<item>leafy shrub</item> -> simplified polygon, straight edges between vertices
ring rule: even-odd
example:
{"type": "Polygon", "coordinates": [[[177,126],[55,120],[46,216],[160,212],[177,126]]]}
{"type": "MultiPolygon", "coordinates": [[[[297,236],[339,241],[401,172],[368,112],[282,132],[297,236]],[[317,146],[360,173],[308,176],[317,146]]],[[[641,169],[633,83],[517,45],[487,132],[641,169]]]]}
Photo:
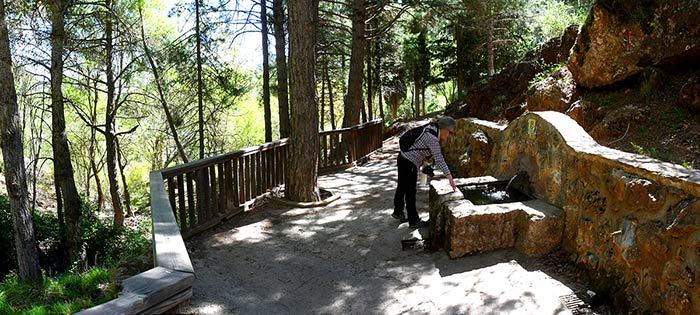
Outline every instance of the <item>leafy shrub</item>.
{"type": "Polygon", "coordinates": [[[69,273],[53,278],[46,278],[40,286],[19,282],[16,274],[12,273],[5,277],[5,281],[0,286],[0,314],[67,314],[74,313],[82,309],[103,303],[116,297],[117,293],[116,286],[111,284],[111,274],[107,268],[95,268],[80,274],[69,273]]]}
{"type": "Polygon", "coordinates": [[[135,227],[128,227],[120,228],[113,226],[111,217],[103,218],[98,217],[93,208],[88,208],[83,214],[82,224],[83,230],[82,243],[84,244],[89,265],[114,266],[118,264],[121,260],[150,253],[150,240],[145,236],[150,234],[148,222],[144,221],[135,227]]]}
{"type": "Polygon", "coordinates": [[[13,225],[8,198],[4,195],[0,195],[0,251],[4,255],[0,255],[0,276],[4,276],[11,270],[17,268],[16,253],[13,232],[13,225]]]}
{"type": "MultiPolygon", "coordinates": [[[[150,254],[150,241],[146,236],[150,234],[148,222],[143,222],[137,227],[120,229],[113,226],[111,218],[100,218],[93,205],[83,203],[81,223],[82,233],[81,241],[85,250],[86,266],[102,266],[111,267],[130,257],[150,254]]],[[[37,246],[39,250],[39,262],[41,267],[49,276],[64,272],[67,268],[67,256],[61,244],[61,232],[58,218],[52,213],[35,212],[33,216],[33,222],[37,246]]],[[[0,276],[6,275],[12,270],[17,268],[16,252],[14,244],[13,225],[7,196],[0,195],[0,250],[7,254],[0,257],[0,276]]]]}

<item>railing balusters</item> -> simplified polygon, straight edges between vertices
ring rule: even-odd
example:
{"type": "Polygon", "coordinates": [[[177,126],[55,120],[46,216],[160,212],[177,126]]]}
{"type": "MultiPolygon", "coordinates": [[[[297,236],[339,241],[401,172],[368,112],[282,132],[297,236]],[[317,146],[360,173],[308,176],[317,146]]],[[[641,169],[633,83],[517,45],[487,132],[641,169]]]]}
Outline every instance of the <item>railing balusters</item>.
{"type": "Polygon", "coordinates": [[[232,170],[231,167],[232,161],[227,161],[223,163],[222,171],[224,175],[224,184],[222,190],[224,193],[224,205],[222,208],[224,209],[224,213],[231,211],[234,207],[233,194],[232,170]]]}
{"type": "Polygon", "coordinates": [[[207,168],[201,169],[196,170],[195,181],[196,196],[196,200],[197,217],[198,223],[203,223],[206,219],[204,201],[205,203],[205,179],[204,175],[207,168]]]}
{"type": "Polygon", "coordinates": [[[185,174],[187,187],[187,201],[188,205],[186,209],[189,216],[189,226],[196,226],[197,224],[195,203],[194,186],[194,172],[189,172],[185,174]]]}
{"type": "MultiPolygon", "coordinates": [[[[241,211],[242,206],[270,191],[273,187],[285,184],[288,148],[288,138],[278,141],[176,166],[160,171],[167,186],[168,198],[183,236],[187,238],[211,226],[223,218],[241,211]]],[[[350,165],[380,147],[382,143],[382,123],[380,119],[354,127],[319,132],[319,171],[326,171],[350,165]]]]}
{"type": "Polygon", "coordinates": [[[178,195],[179,207],[177,207],[179,213],[180,225],[180,230],[184,232],[188,231],[191,224],[190,222],[187,222],[187,207],[185,203],[184,183],[183,174],[177,176],[177,189],[178,195]]]}
{"type": "Polygon", "coordinates": [[[169,178],[167,179],[168,187],[168,195],[169,201],[172,206],[174,216],[177,218],[177,214],[178,210],[175,203],[176,195],[176,186],[174,182],[174,178],[169,178]]]}
{"type": "Polygon", "coordinates": [[[240,192],[239,178],[238,173],[239,175],[238,167],[239,163],[239,159],[235,157],[232,161],[232,176],[233,187],[232,185],[233,205],[235,207],[239,207],[240,204],[239,199],[240,201],[240,196],[239,192],[240,192]]]}
{"type": "Polygon", "coordinates": [[[219,211],[218,204],[218,200],[219,198],[217,188],[217,178],[216,169],[215,165],[211,165],[208,169],[210,183],[208,192],[209,192],[208,200],[209,200],[209,213],[208,219],[217,216],[219,211]]]}
{"type": "Polygon", "coordinates": [[[262,195],[262,191],[261,187],[262,185],[263,179],[261,171],[262,167],[262,155],[259,151],[254,154],[254,161],[255,159],[254,165],[255,165],[254,169],[256,185],[255,183],[255,192],[253,198],[256,196],[262,195]]]}
{"type": "Polygon", "coordinates": [[[246,187],[245,190],[246,192],[244,201],[246,202],[250,200],[252,195],[251,190],[252,186],[253,188],[254,181],[252,177],[252,174],[251,159],[250,155],[246,155],[248,156],[245,156],[245,171],[246,169],[244,182],[246,187]]]}

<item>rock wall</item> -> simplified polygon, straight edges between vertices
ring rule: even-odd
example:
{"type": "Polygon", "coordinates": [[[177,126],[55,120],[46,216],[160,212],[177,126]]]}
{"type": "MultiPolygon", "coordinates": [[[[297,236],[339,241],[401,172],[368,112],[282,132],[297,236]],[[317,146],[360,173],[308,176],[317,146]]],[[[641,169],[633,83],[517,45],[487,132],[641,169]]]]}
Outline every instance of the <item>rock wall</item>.
{"type": "Polygon", "coordinates": [[[622,0],[597,0],[593,6],[585,24],[579,33],[568,61],[568,66],[576,82],[581,86],[588,88],[600,87],[624,80],[643,71],[645,67],[653,66],[672,65],[696,61],[700,56],[700,24],[698,20],[700,9],[697,0],[679,0],[675,1],[655,0],[634,1],[622,0]]]}
{"type": "Polygon", "coordinates": [[[455,135],[451,138],[447,145],[443,146],[442,151],[446,161],[453,161],[449,165],[451,173],[455,173],[453,177],[473,177],[485,174],[486,170],[489,166],[494,145],[500,141],[500,136],[507,125],[471,118],[457,120],[457,127],[455,135]]]}
{"type": "MultiPolygon", "coordinates": [[[[562,247],[571,253],[577,264],[587,271],[597,289],[611,295],[618,304],[640,313],[659,311],[665,314],[700,314],[700,172],[639,155],[627,153],[598,145],[578,124],[566,115],[555,112],[531,112],[513,121],[504,129],[496,128],[486,132],[492,148],[488,165],[483,174],[469,173],[473,176],[486,175],[509,177],[520,171],[528,172],[534,196],[566,211],[566,219],[562,247]]],[[[470,134],[477,130],[484,130],[487,124],[474,120],[459,120],[458,133],[470,134]]],[[[457,167],[465,157],[456,159],[458,147],[448,143],[442,149],[450,152],[446,157],[451,167],[457,167]]]]}

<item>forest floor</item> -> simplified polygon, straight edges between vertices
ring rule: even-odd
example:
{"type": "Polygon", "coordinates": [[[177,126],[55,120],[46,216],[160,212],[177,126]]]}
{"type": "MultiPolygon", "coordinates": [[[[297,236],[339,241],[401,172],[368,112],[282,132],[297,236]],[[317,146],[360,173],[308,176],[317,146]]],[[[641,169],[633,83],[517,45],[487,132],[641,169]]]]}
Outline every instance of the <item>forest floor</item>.
{"type": "Polygon", "coordinates": [[[608,110],[621,109],[616,119],[611,119],[603,122],[610,124],[609,128],[618,132],[610,137],[595,139],[599,144],[623,151],[646,155],[664,161],[697,169],[700,168],[700,112],[693,113],[677,104],[678,92],[692,73],[677,71],[662,78],[644,80],[639,84],[626,84],[614,89],[592,92],[588,92],[584,98],[594,100],[608,110]]]}
{"type": "MultiPolygon", "coordinates": [[[[500,314],[591,314],[608,315],[619,314],[603,303],[587,309],[583,302],[576,313],[564,306],[560,299],[564,297],[586,299],[592,291],[562,251],[540,259],[528,258],[513,249],[505,249],[451,260],[443,250],[432,250],[423,246],[404,248],[401,241],[412,237],[429,238],[427,229],[413,230],[391,218],[395,185],[397,141],[391,137],[368,163],[341,172],[319,176],[319,186],[342,196],[326,207],[298,208],[269,201],[189,240],[186,243],[196,274],[192,298],[178,311],[189,314],[500,314]]],[[[422,218],[427,220],[428,186],[419,186],[416,203],[422,218]]]]}

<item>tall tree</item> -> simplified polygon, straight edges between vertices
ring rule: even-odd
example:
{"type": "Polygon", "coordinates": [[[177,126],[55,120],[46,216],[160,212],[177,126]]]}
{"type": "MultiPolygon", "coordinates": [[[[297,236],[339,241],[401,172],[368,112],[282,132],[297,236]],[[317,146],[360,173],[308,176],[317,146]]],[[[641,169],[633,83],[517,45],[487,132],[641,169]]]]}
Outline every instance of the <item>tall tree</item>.
{"type": "Polygon", "coordinates": [[[366,0],[352,0],[352,39],[351,48],[350,71],[348,77],[348,86],[347,93],[344,104],[344,114],[342,127],[349,127],[358,124],[360,119],[360,113],[364,106],[362,89],[363,83],[364,62],[366,50],[365,25],[367,11],[366,8],[366,0]]]}
{"type": "Polygon", "coordinates": [[[269,43],[268,38],[267,5],[266,0],[261,0],[260,6],[261,8],[261,23],[262,45],[262,55],[263,59],[262,63],[263,69],[263,103],[264,115],[265,137],[265,142],[272,142],[271,110],[270,105],[270,86],[269,82],[270,78],[269,63],[269,54],[268,49],[269,43]]]}
{"type": "Polygon", "coordinates": [[[104,15],[105,37],[104,37],[106,81],[106,95],[107,101],[105,111],[105,125],[104,130],[106,155],[107,175],[114,213],[114,225],[118,227],[123,226],[124,218],[124,204],[119,182],[117,144],[117,130],[116,121],[118,106],[116,102],[116,89],[113,60],[114,54],[114,38],[113,34],[116,18],[115,14],[116,0],[105,0],[106,11],[104,15]]]}
{"type": "Polygon", "coordinates": [[[368,41],[366,46],[367,48],[367,67],[366,65],[367,73],[367,119],[370,121],[374,119],[373,116],[373,75],[372,68],[373,64],[372,59],[372,42],[368,41]]]}
{"type": "Polygon", "coordinates": [[[154,82],[158,95],[159,102],[163,108],[169,128],[176,146],[177,147],[177,151],[183,163],[187,163],[188,161],[187,155],[181,142],[176,128],[174,122],[173,116],[164,93],[162,83],[160,72],[155,62],[154,58],[148,45],[146,39],[145,29],[143,24],[142,7],[139,7],[139,15],[141,23],[141,39],[145,55],[154,77],[154,82]]]}
{"type": "Polygon", "coordinates": [[[284,4],[283,0],[273,0],[273,23],[275,38],[275,50],[276,54],[275,58],[277,74],[277,88],[278,106],[280,125],[280,138],[285,138],[289,137],[290,130],[288,92],[287,72],[286,49],[286,41],[284,4]]]}
{"type": "Polygon", "coordinates": [[[315,201],[319,199],[316,186],[318,174],[319,145],[318,126],[318,104],[315,72],[316,54],[316,33],[318,21],[318,0],[301,0],[289,2],[290,65],[291,82],[290,87],[291,103],[295,105],[291,109],[291,132],[290,139],[289,160],[286,177],[285,194],[286,198],[297,201],[315,201]]]}
{"type": "Polygon", "coordinates": [[[81,200],[75,184],[74,173],[68,141],[66,135],[66,128],[64,104],[64,98],[62,88],[63,80],[64,50],[66,42],[65,17],[71,2],[66,0],[45,1],[51,12],[52,25],[51,36],[51,65],[50,69],[51,79],[52,139],[54,170],[54,177],[56,186],[59,221],[65,211],[65,227],[66,247],[71,261],[79,258],[81,233],[80,227],[81,211],[81,200]]]}
{"type": "Polygon", "coordinates": [[[200,13],[201,5],[200,0],[195,0],[195,26],[196,48],[196,62],[197,84],[197,93],[198,115],[199,137],[199,158],[204,159],[204,119],[203,90],[202,67],[202,57],[201,53],[202,35],[200,29],[200,24],[201,18],[200,13]]]}
{"type": "Polygon", "coordinates": [[[1,144],[4,166],[5,180],[10,200],[10,209],[12,216],[14,237],[20,278],[24,281],[37,283],[42,280],[42,275],[38,260],[38,254],[35,240],[32,216],[28,208],[28,196],[26,180],[26,172],[24,162],[24,149],[16,93],[12,71],[12,63],[10,49],[8,29],[6,22],[4,0],[0,0],[0,128],[1,144]]]}
{"type": "Polygon", "coordinates": [[[329,118],[331,125],[331,129],[334,130],[336,129],[336,122],[334,106],[335,107],[334,101],[334,97],[332,85],[329,73],[328,64],[324,62],[324,65],[321,79],[325,80],[328,91],[329,113],[329,118]]]}

